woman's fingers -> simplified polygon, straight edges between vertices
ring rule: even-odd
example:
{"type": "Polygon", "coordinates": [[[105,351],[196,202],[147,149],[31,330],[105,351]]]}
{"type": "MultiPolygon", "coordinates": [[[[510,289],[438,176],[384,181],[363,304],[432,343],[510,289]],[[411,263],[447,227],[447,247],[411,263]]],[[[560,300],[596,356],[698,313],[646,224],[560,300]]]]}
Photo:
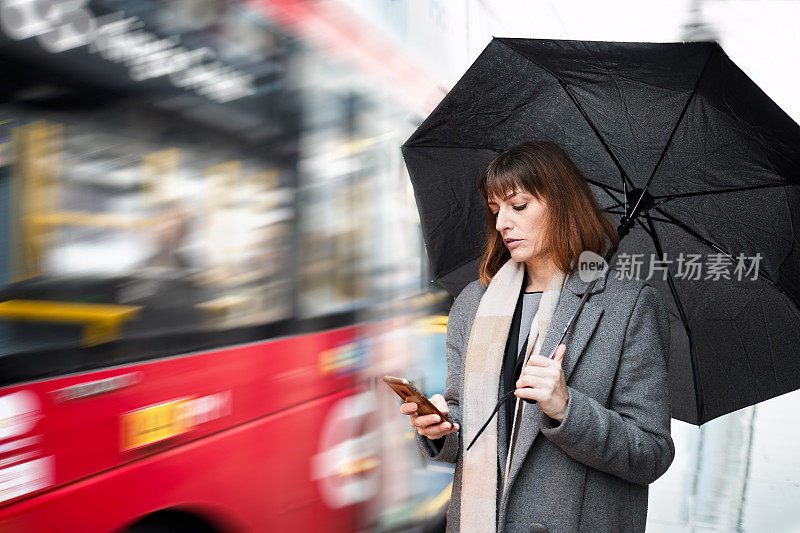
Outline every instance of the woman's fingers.
{"type": "Polygon", "coordinates": [[[438,424],[442,423],[442,420],[440,416],[435,414],[425,415],[413,417],[411,420],[411,425],[414,427],[421,428],[438,424]]]}
{"type": "Polygon", "coordinates": [[[448,422],[443,422],[416,429],[418,433],[431,439],[437,439],[443,436],[458,430],[459,428],[458,424],[452,425],[448,422]]]}
{"type": "Polygon", "coordinates": [[[564,417],[569,398],[569,393],[562,375],[555,377],[547,371],[544,376],[539,372],[526,372],[517,380],[515,394],[519,398],[533,400],[539,403],[543,412],[551,418],[561,421],[564,417]]]}
{"type": "Polygon", "coordinates": [[[524,399],[533,400],[539,402],[548,402],[555,393],[556,383],[553,379],[529,375],[523,375],[516,383],[516,387],[515,396],[524,399]]]}
{"type": "Polygon", "coordinates": [[[524,388],[529,387],[549,390],[553,390],[556,385],[556,381],[549,377],[545,377],[532,375],[523,375],[516,383],[516,388],[524,388]]]}
{"type": "Polygon", "coordinates": [[[560,365],[560,362],[554,360],[544,356],[533,354],[529,359],[526,366],[531,367],[550,367],[556,365],[560,365]]]}
{"type": "Polygon", "coordinates": [[[459,428],[458,424],[453,425],[449,422],[445,421],[437,414],[418,416],[412,414],[410,421],[411,427],[415,428],[419,434],[432,439],[435,439],[458,430],[459,428]]]}
{"type": "Polygon", "coordinates": [[[525,367],[521,373],[521,377],[530,376],[535,376],[543,378],[549,378],[557,381],[560,376],[560,370],[556,368],[532,367],[525,367]]]}
{"type": "MultiPolygon", "coordinates": [[[[416,429],[418,433],[431,439],[436,439],[458,430],[459,428],[458,423],[454,425],[445,421],[438,414],[422,415],[417,414],[418,405],[414,401],[401,404],[401,413],[409,415],[409,424],[412,428],[416,429]]],[[[439,393],[429,399],[442,413],[448,414],[449,410],[446,400],[439,393]]]]}
{"type": "Polygon", "coordinates": [[[411,414],[416,413],[417,409],[417,404],[413,402],[409,402],[407,403],[403,403],[400,408],[402,414],[410,415],[411,414]]]}

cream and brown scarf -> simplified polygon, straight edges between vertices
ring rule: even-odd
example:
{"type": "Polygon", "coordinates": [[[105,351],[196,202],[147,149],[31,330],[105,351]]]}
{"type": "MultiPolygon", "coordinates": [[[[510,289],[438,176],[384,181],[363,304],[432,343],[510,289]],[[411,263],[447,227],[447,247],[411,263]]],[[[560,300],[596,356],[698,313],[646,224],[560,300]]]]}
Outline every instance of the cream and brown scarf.
{"type": "MultiPolygon", "coordinates": [[[[462,414],[463,442],[470,442],[490,414],[498,398],[500,375],[509,331],[524,275],[524,264],[509,259],[494,276],[481,300],[471,329],[466,356],[462,414]]],[[[461,533],[496,531],[498,436],[496,416],[468,452],[464,448],[461,499],[460,528],[461,533]]],[[[526,362],[532,352],[539,354],[567,276],[556,270],[543,294],[529,334],[526,362]]],[[[509,448],[509,459],[516,441],[514,430],[509,448]]],[[[521,407],[517,398],[517,413],[521,407]]]]}

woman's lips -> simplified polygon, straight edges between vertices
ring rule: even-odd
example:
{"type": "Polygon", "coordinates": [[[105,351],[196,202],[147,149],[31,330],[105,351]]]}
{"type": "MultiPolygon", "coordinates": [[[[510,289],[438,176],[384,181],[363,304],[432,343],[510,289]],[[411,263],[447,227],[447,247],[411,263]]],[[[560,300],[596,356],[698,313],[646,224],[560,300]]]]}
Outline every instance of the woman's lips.
{"type": "Polygon", "coordinates": [[[521,244],[522,240],[516,239],[506,239],[508,240],[504,240],[504,242],[509,250],[511,250],[518,246],[520,244],[521,244]]]}

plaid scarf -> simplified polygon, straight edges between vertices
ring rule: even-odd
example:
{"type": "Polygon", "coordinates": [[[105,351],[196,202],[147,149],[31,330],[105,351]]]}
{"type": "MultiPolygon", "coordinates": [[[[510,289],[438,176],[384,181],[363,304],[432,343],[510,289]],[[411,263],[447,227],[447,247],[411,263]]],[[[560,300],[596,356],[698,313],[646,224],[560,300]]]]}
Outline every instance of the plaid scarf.
{"type": "MultiPolygon", "coordinates": [[[[494,276],[482,298],[471,329],[466,356],[462,414],[463,442],[470,442],[490,414],[498,397],[501,368],[513,315],[524,277],[524,264],[509,259],[494,276]]],[[[469,451],[464,450],[461,498],[461,516],[460,531],[464,533],[496,531],[498,435],[496,416],[469,451]]],[[[539,354],[567,276],[557,269],[543,293],[539,307],[531,325],[525,363],[532,353],[539,354]]],[[[512,457],[517,431],[515,426],[512,434],[507,461],[512,457]]],[[[517,397],[515,424],[519,418],[520,402],[517,397]]]]}

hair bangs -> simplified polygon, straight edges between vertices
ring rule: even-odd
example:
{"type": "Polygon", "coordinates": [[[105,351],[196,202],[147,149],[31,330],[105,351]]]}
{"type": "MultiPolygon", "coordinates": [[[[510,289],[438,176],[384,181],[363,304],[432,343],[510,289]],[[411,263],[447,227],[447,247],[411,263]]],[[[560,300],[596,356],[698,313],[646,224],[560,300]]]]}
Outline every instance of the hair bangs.
{"type": "Polygon", "coordinates": [[[508,196],[524,191],[528,192],[540,200],[541,196],[540,182],[536,169],[528,165],[526,161],[511,157],[506,157],[502,154],[489,164],[479,185],[485,203],[494,198],[504,199],[508,196]]]}

